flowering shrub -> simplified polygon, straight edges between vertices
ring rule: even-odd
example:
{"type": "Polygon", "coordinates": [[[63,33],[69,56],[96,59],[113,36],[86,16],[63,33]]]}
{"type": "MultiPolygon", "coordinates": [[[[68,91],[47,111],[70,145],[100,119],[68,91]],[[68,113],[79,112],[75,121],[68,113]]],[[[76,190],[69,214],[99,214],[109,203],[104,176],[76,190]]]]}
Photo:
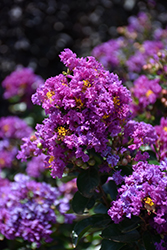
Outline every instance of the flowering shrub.
{"type": "Polygon", "coordinates": [[[0,187],[0,195],[1,199],[0,212],[0,232],[8,239],[14,240],[17,237],[22,237],[24,240],[36,243],[38,248],[42,239],[43,239],[47,242],[51,241],[50,235],[52,232],[52,225],[56,223],[56,215],[54,210],[56,209],[65,216],[65,221],[69,223],[71,221],[76,217],[72,215],[65,215],[65,213],[69,208],[68,200],[60,199],[61,193],[56,187],[52,187],[48,184],[44,183],[38,183],[30,179],[29,177],[22,174],[16,174],[15,177],[15,182],[5,183],[0,187]]]}
{"type": "Polygon", "coordinates": [[[21,67],[23,68],[18,68],[3,80],[2,85],[4,88],[5,89],[4,96],[5,99],[9,99],[13,98],[17,96],[20,100],[20,101],[24,101],[29,105],[31,105],[30,98],[31,96],[40,85],[43,85],[44,81],[43,80],[40,76],[35,75],[32,69],[30,68],[25,68],[21,67]]]}
{"type": "MultiPolygon", "coordinates": [[[[92,55],[81,59],[69,49],[64,49],[60,55],[61,62],[68,68],[57,76],[47,79],[44,84],[39,84],[32,96],[32,102],[45,111],[46,116],[42,115],[42,123],[36,122],[35,131],[29,127],[18,117],[4,117],[0,119],[0,171],[0,231],[2,239],[12,240],[18,249],[66,249],[131,250],[164,250],[167,246],[167,239],[166,235],[167,227],[167,191],[167,121],[166,114],[167,100],[166,77],[167,54],[165,50],[167,35],[166,29],[153,25],[149,15],[141,12],[138,17],[130,17],[128,27],[121,27],[117,30],[123,35],[98,46],[93,50],[92,54],[99,59],[99,63],[92,55]],[[17,172],[10,171],[17,161],[17,172]],[[110,73],[108,69],[115,71],[119,74],[110,73]],[[70,242],[70,232],[72,232],[72,239],[70,242]],[[19,240],[21,245],[17,246],[19,240]]],[[[22,75],[27,76],[27,71],[19,75],[17,71],[17,82],[22,83],[22,75]]],[[[23,94],[19,88],[15,95],[23,96],[31,93],[27,90],[23,94]]],[[[6,94],[7,99],[12,96],[6,94]]]]}

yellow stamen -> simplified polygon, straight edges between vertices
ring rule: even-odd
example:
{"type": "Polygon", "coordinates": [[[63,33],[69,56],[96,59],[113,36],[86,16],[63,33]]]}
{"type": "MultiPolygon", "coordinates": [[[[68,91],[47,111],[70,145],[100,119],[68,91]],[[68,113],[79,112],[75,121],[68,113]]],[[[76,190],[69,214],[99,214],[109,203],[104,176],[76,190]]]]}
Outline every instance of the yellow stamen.
{"type": "Polygon", "coordinates": [[[50,163],[56,158],[54,156],[50,156],[49,163],[50,163]]]}
{"type": "Polygon", "coordinates": [[[114,97],[113,98],[114,105],[115,107],[120,106],[120,102],[119,97],[116,96],[114,97]]]}
{"type": "Polygon", "coordinates": [[[146,93],[146,97],[149,97],[152,93],[153,95],[153,91],[152,90],[148,90],[146,93]]]}
{"type": "Polygon", "coordinates": [[[49,100],[52,101],[52,96],[56,94],[55,93],[54,91],[48,91],[46,95],[49,100]]]}
{"type": "Polygon", "coordinates": [[[75,96],[76,105],[80,107],[82,107],[84,105],[81,99],[80,98],[76,98],[75,96]]]}
{"type": "Polygon", "coordinates": [[[155,204],[150,197],[146,197],[144,200],[145,203],[144,206],[146,209],[148,213],[149,215],[151,211],[152,212],[154,213],[155,211],[155,204]]]}
{"type": "Polygon", "coordinates": [[[62,127],[58,127],[58,134],[61,136],[65,136],[66,135],[68,130],[61,126],[62,127]]]}
{"type": "Polygon", "coordinates": [[[101,118],[106,119],[111,115],[104,114],[106,115],[102,115],[104,116],[101,118]]]}
{"type": "Polygon", "coordinates": [[[167,127],[166,125],[163,129],[166,133],[167,131],[167,127]]]}
{"type": "Polygon", "coordinates": [[[91,85],[89,81],[90,80],[83,80],[84,86],[87,87],[91,87],[91,85]]]}
{"type": "Polygon", "coordinates": [[[4,166],[5,164],[5,160],[2,158],[0,158],[0,165],[4,166]]]}
{"type": "Polygon", "coordinates": [[[6,133],[9,129],[9,125],[7,124],[3,126],[4,133],[5,131],[6,133]]]}
{"type": "Polygon", "coordinates": [[[150,197],[148,197],[144,199],[145,203],[152,207],[153,206],[155,205],[150,197]]]}

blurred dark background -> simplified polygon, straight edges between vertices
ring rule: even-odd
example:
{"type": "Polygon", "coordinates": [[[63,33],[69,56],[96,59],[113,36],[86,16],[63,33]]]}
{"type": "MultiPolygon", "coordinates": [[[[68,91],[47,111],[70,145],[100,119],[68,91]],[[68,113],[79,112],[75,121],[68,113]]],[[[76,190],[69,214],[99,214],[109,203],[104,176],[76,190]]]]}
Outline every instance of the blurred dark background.
{"type": "MultiPolygon", "coordinates": [[[[46,0],[1,0],[0,3],[0,82],[17,67],[16,66],[21,64],[25,67],[31,66],[36,73],[46,79],[61,73],[63,66],[58,57],[59,53],[65,48],[69,48],[78,54],[78,56],[86,56],[91,54],[91,50],[97,45],[117,36],[116,28],[127,24],[128,17],[132,15],[136,15],[139,11],[148,9],[152,15],[156,16],[157,20],[161,22],[164,27],[167,23],[167,1],[153,0],[144,1],[130,0],[46,0]]],[[[1,87],[0,89],[0,94],[4,93],[1,87]]]]}

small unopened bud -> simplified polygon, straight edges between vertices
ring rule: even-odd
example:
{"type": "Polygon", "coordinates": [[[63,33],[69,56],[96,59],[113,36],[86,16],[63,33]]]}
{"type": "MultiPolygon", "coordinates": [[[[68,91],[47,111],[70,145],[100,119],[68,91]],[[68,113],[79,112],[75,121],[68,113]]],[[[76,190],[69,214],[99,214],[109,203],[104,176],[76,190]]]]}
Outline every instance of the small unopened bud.
{"type": "Polygon", "coordinates": [[[37,145],[37,148],[42,149],[42,143],[40,141],[37,145]]]}
{"type": "Polygon", "coordinates": [[[162,56],[162,53],[160,51],[156,54],[160,57],[162,56]]]}
{"type": "Polygon", "coordinates": [[[167,90],[166,89],[162,89],[162,91],[161,91],[163,95],[166,95],[167,94],[167,90]]]}
{"type": "Polygon", "coordinates": [[[126,158],[128,162],[131,162],[131,156],[129,155],[128,154],[126,158]]]}
{"type": "Polygon", "coordinates": [[[128,164],[128,160],[125,158],[123,158],[121,162],[122,165],[125,166],[128,164]]]}
{"type": "Polygon", "coordinates": [[[30,138],[31,143],[32,142],[36,140],[38,138],[34,135],[33,134],[30,138]]]}
{"type": "Polygon", "coordinates": [[[88,167],[88,166],[85,162],[82,166],[83,169],[87,169],[88,167]]]}
{"type": "Polygon", "coordinates": [[[94,166],[96,162],[95,161],[94,159],[90,159],[88,162],[88,163],[90,166],[94,166]]]}
{"type": "Polygon", "coordinates": [[[77,159],[76,162],[75,162],[78,167],[81,167],[83,165],[83,161],[79,159],[77,159]]]}
{"type": "Polygon", "coordinates": [[[164,98],[161,98],[161,102],[164,103],[166,102],[166,98],[162,97],[164,98]]]}
{"type": "Polygon", "coordinates": [[[147,65],[143,65],[143,70],[144,70],[148,69],[147,65]]]}

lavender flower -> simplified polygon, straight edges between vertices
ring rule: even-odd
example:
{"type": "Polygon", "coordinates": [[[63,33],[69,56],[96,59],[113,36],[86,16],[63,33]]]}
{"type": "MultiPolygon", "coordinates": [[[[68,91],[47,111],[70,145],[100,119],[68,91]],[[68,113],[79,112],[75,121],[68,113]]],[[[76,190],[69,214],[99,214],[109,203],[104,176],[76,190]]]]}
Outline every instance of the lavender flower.
{"type": "Polygon", "coordinates": [[[31,96],[39,86],[43,85],[44,81],[43,80],[40,76],[35,75],[32,69],[30,68],[18,68],[14,71],[8,76],[3,80],[2,85],[4,88],[5,89],[4,96],[5,99],[9,99],[15,96],[19,96],[20,97],[22,101],[24,101],[28,104],[30,104],[30,98],[31,96]]]}
{"type": "Polygon", "coordinates": [[[124,143],[128,143],[129,139],[129,137],[132,141],[132,142],[128,147],[128,148],[133,150],[138,149],[143,145],[148,145],[150,146],[156,142],[157,138],[156,132],[153,126],[149,124],[147,124],[143,122],[138,122],[131,120],[125,125],[124,132],[124,143]]]}
{"type": "Polygon", "coordinates": [[[29,176],[34,177],[40,177],[43,171],[44,173],[45,169],[45,163],[44,165],[45,155],[43,154],[40,155],[31,159],[27,164],[27,166],[26,171],[29,176]]]}
{"type": "MultiPolygon", "coordinates": [[[[41,147],[37,149],[38,143],[35,141],[31,143],[29,139],[24,139],[25,143],[18,157],[25,159],[27,158],[27,151],[33,151],[33,155],[38,155],[43,152],[47,152],[46,162],[45,166],[51,168],[51,173],[53,177],[61,177],[66,166],[73,159],[81,159],[83,163],[89,161],[89,150],[93,149],[98,153],[102,153],[107,147],[109,135],[116,135],[120,132],[122,124],[129,120],[130,113],[129,109],[130,93],[121,83],[116,75],[105,70],[93,57],[81,58],[77,58],[75,53],[66,48],[60,56],[62,62],[69,68],[66,73],[48,79],[43,87],[38,88],[32,99],[35,104],[41,104],[48,116],[41,125],[39,123],[36,127],[36,133],[37,141],[40,142],[41,147]]],[[[107,157],[109,164],[114,165],[118,162],[118,155],[114,159],[109,156],[107,157]]],[[[75,161],[71,162],[76,165],[75,161]]]]}
{"type": "Polygon", "coordinates": [[[149,80],[145,75],[141,75],[140,77],[136,79],[134,83],[134,87],[131,88],[131,91],[133,99],[136,100],[131,106],[132,108],[133,114],[139,114],[143,112],[144,112],[144,110],[148,109],[148,105],[152,104],[153,105],[160,96],[161,91],[162,89],[160,85],[159,84],[159,79],[157,79],[149,80]]]}
{"type": "MultiPolygon", "coordinates": [[[[42,238],[47,242],[51,241],[52,225],[56,223],[56,217],[55,213],[56,207],[58,212],[63,215],[69,210],[69,200],[66,198],[64,201],[61,197],[61,192],[56,188],[52,187],[48,184],[44,183],[38,183],[30,179],[29,177],[22,174],[17,174],[15,177],[15,181],[0,187],[0,233],[4,235],[8,239],[12,240],[18,237],[20,237],[30,242],[35,242],[39,248],[42,238]]],[[[67,215],[67,219],[65,215],[65,222],[73,221],[74,217],[67,215]]]]}
{"type": "Polygon", "coordinates": [[[5,138],[12,139],[17,139],[21,140],[23,138],[21,137],[29,136],[32,132],[33,131],[32,128],[27,125],[25,121],[24,121],[18,117],[14,116],[10,116],[6,117],[1,117],[0,120],[0,138],[5,139],[5,138]]]}
{"type": "Polygon", "coordinates": [[[157,152],[157,156],[159,160],[164,160],[167,156],[167,118],[162,117],[160,121],[160,125],[156,125],[155,128],[155,130],[158,136],[156,143],[157,152]]]}
{"type": "Polygon", "coordinates": [[[166,189],[167,185],[167,176],[166,171],[163,171],[162,165],[153,165],[146,162],[140,162],[133,166],[133,173],[129,177],[125,177],[125,184],[118,190],[119,196],[117,200],[112,202],[111,207],[108,212],[108,213],[114,221],[116,223],[118,223],[124,219],[124,216],[131,218],[132,214],[136,216],[139,216],[143,210],[147,213],[147,216],[143,216],[147,223],[148,223],[160,234],[165,233],[167,228],[166,224],[167,214],[167,205],[166,201],[167,193],[166,189]]]}
{"type": "Polygon", "coordinates": [[[11,116],[7,116],[9,117],[1,117],[0,120],[0,168],[6,168],[4,167],[11,168],[12,164],[15,159],[16,155],[18,151],[18,147],[21,141],[22,137],[27,136],[28,136],[33,132],[32,128],[27,125],[26,122],[17,117],[11,116]]]}

